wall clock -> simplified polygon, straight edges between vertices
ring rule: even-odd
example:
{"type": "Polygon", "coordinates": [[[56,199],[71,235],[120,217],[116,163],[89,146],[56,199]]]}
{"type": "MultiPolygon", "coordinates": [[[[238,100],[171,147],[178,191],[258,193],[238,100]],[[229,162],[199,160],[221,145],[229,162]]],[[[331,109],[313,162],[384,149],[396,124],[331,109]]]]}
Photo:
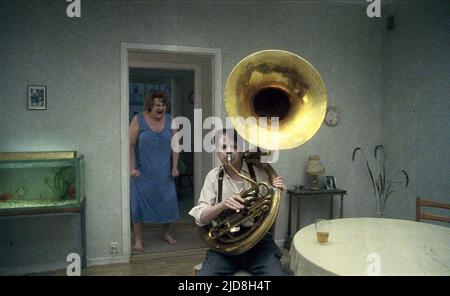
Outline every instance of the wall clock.
{"type": "Polygon", "coordinates": [[[340,117],[340,113],[338,109],[334,107],[328,107],[326,113],[324,120],[325,123],[329,126],[335,126],[339,123],[340,117]]]}

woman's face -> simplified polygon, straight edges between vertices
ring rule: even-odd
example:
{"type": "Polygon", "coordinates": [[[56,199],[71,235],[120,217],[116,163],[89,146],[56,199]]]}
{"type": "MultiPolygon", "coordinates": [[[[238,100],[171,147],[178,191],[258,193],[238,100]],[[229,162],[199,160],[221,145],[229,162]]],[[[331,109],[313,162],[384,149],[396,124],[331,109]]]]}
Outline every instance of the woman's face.
{"type": "Polygon", "coordinates": [[[160,98],[157,98],[153,99],[153,106],[151,110],[150,109],[150,113],[154,118],[159,119],[163,118],[166,111],[166,106],[160,98]]]}

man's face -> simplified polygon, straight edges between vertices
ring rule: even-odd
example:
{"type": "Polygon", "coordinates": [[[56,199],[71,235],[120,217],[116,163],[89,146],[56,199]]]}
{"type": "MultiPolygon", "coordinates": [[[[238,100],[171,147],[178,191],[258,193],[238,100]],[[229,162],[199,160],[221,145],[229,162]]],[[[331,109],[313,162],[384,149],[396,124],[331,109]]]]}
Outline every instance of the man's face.
{"type": "Polygon", "coordinates": [[[222,134],[218,139],[216,148],[218,158],[220,159],[222,163],[227,164],[228,164],[227,158],[227,154],[231,152],[231,163],[235,168],[239,167],[241,160],[242,155],[238,151],[237,146],[238,148],[238,143],[233,141],[232,138],[234,136],[230,135],[228,137],[224,134],[222,134]]]}

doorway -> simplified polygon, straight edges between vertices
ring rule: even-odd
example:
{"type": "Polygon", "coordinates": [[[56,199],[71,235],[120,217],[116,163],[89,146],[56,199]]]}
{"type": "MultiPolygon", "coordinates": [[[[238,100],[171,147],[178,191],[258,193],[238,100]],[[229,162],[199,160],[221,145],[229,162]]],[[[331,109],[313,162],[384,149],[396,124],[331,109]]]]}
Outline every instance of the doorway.
{"type": "MultiPolygon", "coordinates": [[[[194,101],[193,97],[195,86],[195,71],[196,67],[194,65],[193,70],[187,69],[138,68],[134,67],[129,67],[129,124],[136,114],[140,114],[144,109],[145,94],[156,92],[163,92],[166,96],[168,101],[167,112],[173,119],[182,116],[193,122],[194,108],[194,101]]],[[[180,211],[180,220],[178,223],[188,224],[193,220],[189,217],[188,213],[194,204],[194,165],[193,143],[190,151],[184,151],[179,154],[179,162],[178,167],[181,175],[175,179],[178,204],[180,211]]]]}
{"type": "MultiPolygon", "coordinates": [[[[203,119],[209,116],[221,116],[221,110],[221,54],[219,49],[211,49],[186,47],[133,44],[123,43],[122,48],[122,101],[121,106],[122,130],[122,206],[123,252],[129,259],[132,254],[132,232],[130,217],[129,175],[129,159],[128,126],[133,116],[142,110],[143,98],[142,94],[152,89],[165,91],[168,95],[170,112],[173,117],[182,116],[187,117],[192,123],[190,128],[194,128],[194,109],[202,109],[203,119]]],[[[214,155],[209,153],[195,152],[181,152],[180,157],[180,168],[181,178],[177,178],[177,195],[180,212],[180,220],[173,224],[173,235],[178,241],[177,246],[170,246],[161,239],[163,230],[161,225],[143,225],[143,239],[148,241],[149,248],[145,248],[145,253],[150,253],[192,249],[203,245],[197,233],[193,219],[187,213],[196,202],[205,176],[216,163],[214,155]]]]}

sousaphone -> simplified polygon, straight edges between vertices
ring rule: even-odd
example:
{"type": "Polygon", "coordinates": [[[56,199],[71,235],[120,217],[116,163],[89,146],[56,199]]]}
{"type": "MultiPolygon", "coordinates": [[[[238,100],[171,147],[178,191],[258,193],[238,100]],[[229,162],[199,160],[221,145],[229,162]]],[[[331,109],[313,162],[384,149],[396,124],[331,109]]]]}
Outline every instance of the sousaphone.
{"type": "MultiPolygon", "coordinates": [[[[252,54],[246,57],[235,66],[227,80],[225,90],[225,107],[233,126],[244,140],[268,151],[290,149],[303,144],[311,138],[319,129],[325,116],[327,101],[326,89],[320,76],[313,66],[304,59],[290,52],[279,50],[264,50],[252,54]],[[271,128],[270,118],[278,118],[278,129],[271,128]],[[261,124],[259,118],[267,118],[270,124],[261,124]],[[244,120],[248,118],[256,118],[254,122],[244,120]]],[[[260,162],[262,154],[258,148],[258,152],[247,152],[243,154],[246,161],[264,170],[268,177],[268,182],[256,182],[232,169],[253,186],[240,194],[245,201],[244,208],[238,212],[225,209],[211,224],[200,228],[200,234],[202,238],[209,247],[219,252],[229,254],[240,254],[252,248],[270,229],[274,223],[278,212],[281,194],[279,190],[272,187],[272,181],[277,175],[273,168],[267,163],[260,162]],[[241,225],[249,222],[254,225],[243,231],[241,225]]]]}

